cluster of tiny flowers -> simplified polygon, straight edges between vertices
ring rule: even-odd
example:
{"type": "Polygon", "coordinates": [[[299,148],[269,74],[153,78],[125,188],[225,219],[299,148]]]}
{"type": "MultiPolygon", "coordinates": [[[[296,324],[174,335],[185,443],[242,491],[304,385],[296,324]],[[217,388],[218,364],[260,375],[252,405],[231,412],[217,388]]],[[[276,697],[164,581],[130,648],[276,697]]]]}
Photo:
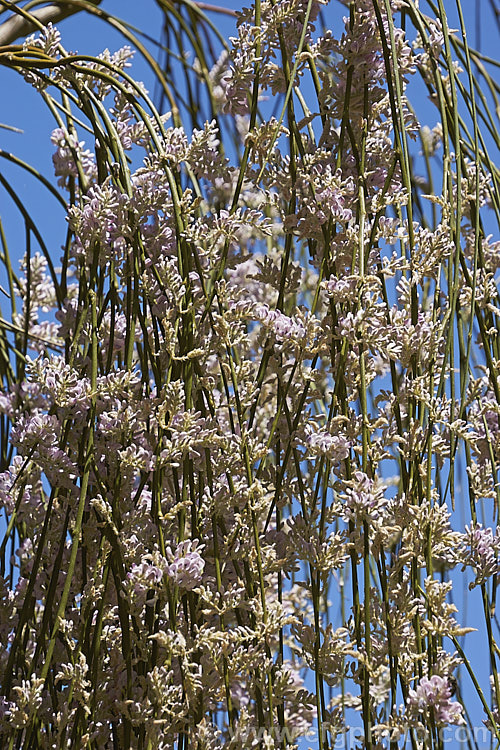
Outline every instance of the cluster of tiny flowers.
{"type": "Polygon", "coordinates": [[[468,585],[471,589],[483,583],[493,576],[500,573],[500,534],[497,528],[495,534],[491,528],[483,528],[480,523],[466,527],[465,532],[465,539],[467,546],[466,550],[463,556],[463,562],[467,565],[471,567],[475,574],[475,580],[468,585]]]}
{"type": "Polygon", "coordinates": [[[465,724],[462,705],[451,698],[452,688],[448,678],[437,675],[428,678],[424,677],[420,679],[416,689],[409,689],[407,704],[410,714],[431,714],[436,726],[441,727],[451,724],[465,724]]]}
{"type": "Polygon", "coordinates": [[[84,148],[85,144],[84,141],[79,141],[75,133],[69,133],[61,128],[57,128],[52,132],[51,141],[56,146],[56,150],[53,155],[53,162],[55,174],[58,178],[58,184],[62,187],[68,187],[70,178],[75,179],[79,177],[79,167],[82,174],[93,180],[97,177],[95,162],[95,157],[90,150],[84,148]]]}
{"type": "Polygon", "coordinates": [[[205,564],[201,554],[204,545],[198,546],[198,539],[193,542],[189,540],[179,543],[174,553],[167,547],[167,555],[169,563],[166,569],[167,574],[175,584],[187,590],[193,589],[202,581],[205,564]]]}
{"type": "MultiPolygon", "coordinates": [[[[337,746],[351,716],[358,716],[365,748],[383,747],[381,738],[465,723],[463,707],[453,696],[450,675],[462,662],[457,637],[479,638],[462,621],[452,593],[456,572],[465,572],[492,623],[491,593],[499,573],[500,536],[492,521],[477,521],[481,502],[498,511],[500,361],[485,346],[484,331],[493,331],[499,306],[493,279],[500,264],[498,243],[485,237],[480,245],[487,268],[478,270],[478,242],[471,217],[488,205],[489,179],[477,165],[463,162],[464,178],[446,183],[446,196],[432,196],[436,219],[405,209],[411,199],[396,138],[417,133],[406,92],[417,69],[429,70],[440,59],[443,31],[437,22],[413,42],[394,22],[405,2],[356,1],[339,35],[315,31],[325,2],[262,0],[258,27],[253,7],[238,14],[238,35],[207,78],[214,83],[214,119],[188,131],[173,114],[145,116],[144,88],[123,75],[132,55],[128,47],[84,65],[68,64],[56,29],[26,40],[25,54],[50,56],[57,63],[47,78],[31,68],[24,74],[37,88],[52,82],[90,98],[92,112],[107,113],[96,143],[81,141],[76,116],[52,133],[55,176],[68,201],[68,237],[60,274],[42,254],[27,254],[16,282],[22,304],[13,321],[20,382],[10,379],[0,398],[0,418],[9,430],[8,460],[0,475],[0,508],[9,520],[0,556],[0,737],[6,747],[173,748],[296,748],[309,731],[324,732],[321,748],[337,746]],[[259,93],[290,94],[287,126],[272,118],[249,129],[253,86],[259,93]],[[465,454],[472,523],[458,530],[454,506],[459,494],[450,474],[465,454]],[[244,161],[235,168],[223,150],[219,123],[234,117],[244,161]],[[468,342],[475,351],[460,382],[450,361],[456,345],[465,361],[468,342]],[[297,95],[311,74],[318,100],[308,103],[297,95]],[[460,200],[464,225],[453,225],[448,202],[460,200]],[[393,81],[397,78],[400,101],[395,134],[393,81]],[[304,120],[292,122],[292,104],[304,108],[304,120]],[[456,314],[461,325],[458,344],[450,326],[456,314]]],[[[422,132],[429,154],[444,142],[442,129],[422,132]]]]}

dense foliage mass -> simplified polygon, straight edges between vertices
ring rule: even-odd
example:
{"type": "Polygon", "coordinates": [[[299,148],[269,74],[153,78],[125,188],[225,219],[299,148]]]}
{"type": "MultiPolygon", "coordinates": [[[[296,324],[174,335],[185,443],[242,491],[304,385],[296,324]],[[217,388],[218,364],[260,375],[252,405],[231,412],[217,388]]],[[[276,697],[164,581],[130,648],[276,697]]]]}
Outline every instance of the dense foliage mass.
{"type": "MultiPolygon", "coordinates": [[[[293,748],[442,748],[448,727],[472,731],[467,695],[480,702],[483,737],[500,738],[498,654],[495,591],[499,569],[500,349],[498,334],[498,173],[487,154],[496,126],[471,74],[483,64],[459,32],[451,35],[442,3],[423,10],[412,0],[360,0],[346,5],[343,27],[327,27],[330,9],[315,0],[264,0],[238,14],[237,37],[209,67],[191,30],[196,57],[184,62],[190,107],[178,104],[168,75],[161,79],[166,103],[159,114],[142,85],[129,76],[130,47],[95,58],[65,51],[58,31],[50,23],[20,45],[2,48],[2,60],[38,89],[58,124],[52,135],[54,170],[67,207],[67,237],[61,258],[28,247],[17,277],[2,244],[11,298],[22,302],[2,330],[2,461],[0,504],[7,518],[0,550],[0,737],[4,748],[293,748]],[[406,97],[417,77],[428,88],[431,123],[426,128],[406,97]],[[478,638],[490,673],[490,682],[475,677],[478,638]],[[472,633],[463,608],[470,598],[482,636],[472,633]]],[[[175,11],[179,29],[210,28],[190,4],[175,11]]],[[[25,214],[27,236],[38,236],[25,214]]]]}

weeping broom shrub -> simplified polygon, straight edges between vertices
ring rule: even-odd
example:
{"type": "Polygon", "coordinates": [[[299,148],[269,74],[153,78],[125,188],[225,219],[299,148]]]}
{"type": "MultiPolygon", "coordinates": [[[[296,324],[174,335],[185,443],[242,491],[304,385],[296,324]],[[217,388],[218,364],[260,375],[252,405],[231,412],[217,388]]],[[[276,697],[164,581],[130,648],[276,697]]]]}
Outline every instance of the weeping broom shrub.
{"type": "MultiPolygon", "coordinates": [[[[118,26],[150,64],[161,89],[158,108],[130,69],[131,47],[96,57],[65,51],[57,28],[2,0],[2,4],[39,28],[25,43],[2,46],[0,59],[36,88],[56,120],[51,139],[58,195],[67,207],[67,237],[60,259],[28,246],[18,274],[2,233],[2,252],[13,313],[1,330],[2,413],[0,499],[6,521],[0,551],[0,737],[5,748],[293,748],[443,748],[450,726],[500,740],[495,603],[500,537],[497,531],[500,391],[496,275],[500,265],[498,173],[489,153],[498,140],[496,115],[487,108],[498,92],[485,58],[469,48],[463,28],[450,33],[443,1],[365,0],[345,4],[343,25],[329,24],[332,8],[314,0],[263,0],[238,14],[237,34],[219,56],[214,29],[197,5],[160,3],[167,16],[167,63],[161,68],[139,37],[90,2],[78,5],[118,26]],[[434,121],[424,123],[410,102],[416,80],[428,89],[434,121]],[[472,719],[467,705],[477,702],[481,716],[472,719]],[[464,616],[467,603],[476,609],[472,623],[464,616]]],[[[35,224],[24,209],[27,237],[40,240],[35,224]]]]}

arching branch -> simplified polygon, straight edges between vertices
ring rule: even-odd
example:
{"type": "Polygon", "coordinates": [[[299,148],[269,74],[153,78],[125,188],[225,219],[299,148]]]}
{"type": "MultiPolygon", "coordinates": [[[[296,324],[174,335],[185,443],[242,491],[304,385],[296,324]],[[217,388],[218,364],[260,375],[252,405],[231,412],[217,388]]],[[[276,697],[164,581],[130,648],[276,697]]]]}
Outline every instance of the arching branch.
{"type": "MultiPolygon", "coordinates": [[[[0,46],[12,44],[17,39],[22,38],[32,33],[36,30],[36,26],[25,17],[17,14],[14,14],[0,25],[0,46]]],[[[52,3],[43,7],[30,12],[31,15],[44,25],[50,23],[57,23],[66,18],[79,12],[84,9],[81,3],[73,5],[72,3],[63,2],[59,3],[52,3]]],[[[87,0],[88,5],[99,5],[102,0],[87,0]]]]}

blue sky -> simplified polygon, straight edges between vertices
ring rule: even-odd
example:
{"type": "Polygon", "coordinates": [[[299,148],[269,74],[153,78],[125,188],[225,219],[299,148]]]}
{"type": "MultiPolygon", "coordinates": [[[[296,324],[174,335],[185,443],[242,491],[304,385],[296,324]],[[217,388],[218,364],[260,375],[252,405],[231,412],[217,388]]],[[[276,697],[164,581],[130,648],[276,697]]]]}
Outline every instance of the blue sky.
{"type": "MultiPolygon", "coordinates": [[[[20,129],[22,134],[0,129],[0,147],[27,161],[51,179],[52,173],[50,134],[55,125],[53,120],[41,101],[38,93],[25,83],[19,75],[0,66],[0,84],[4,106],[0,115],[0,122],[20,129]]],[[[42,190],[37,189],[35,180],[0,158],[0,171],[13,182],[42,231],[57,265],[66,225],[62,208],[42,190]]],[[[112,51],[124,44],[123,37],[101,21],[82,13],[59,24],[63,43],[67,50],[96,54],[108,47],[112,51]]],[[[103,0],[101,7],[110,13],[117,15],[158,38],[161,27],[161,15],[153,0],[139,2],[132,0],[103,0]]],[[[498,29],[492,17],[489,0],[479,0],[484,16],[480,25],[475,24],[477,3],[473,0],[464,0],[463,5],[469,29],[469,43],[474,46],[479,41],[484,52],[496,58],[499,40],[498,29]]],[[[4,223],[12,257],[17,260],[24,252],[24,237],[17,213],[12,207],[4,191],[0,189],[0,215],[4,223]]],[[[212,18],[225,38],[234,33],[234,19],[218,14],[211,14],[212,18]]],[[[429,125],[435,125],[436,118],[423,90],[418,92],[416,103],[420,110],[429,114],[429,125]]],[[[131,73],[148,86],[149,72],[143,61],[138,56],[131,73]]],[[[475,654],[478,658],[479,670],[483,679],[487,669],[487,653],[481,654],[482,635],[478,633],[475,654]]],[[[452,28],[458,28],[455,0],[446,0],[445,4],[452,28]]],[[[470,692],[470,708],[480,725],[482,712],[475,697],[470,692]]],[[[333,19],[341,32],[341,17],[345,10],[336,4],[333,19]]],[[[228,8],[238,9],[239,4],[227,1],[221,4],[228,8]]],[[[0,309],[5,310],[5,298],[0,297],[0,309]]],[[[468,636],[470,648],[476,637],[468,636]]],[[[465,676],[464,685],[469,682],[465,676]]]]}

